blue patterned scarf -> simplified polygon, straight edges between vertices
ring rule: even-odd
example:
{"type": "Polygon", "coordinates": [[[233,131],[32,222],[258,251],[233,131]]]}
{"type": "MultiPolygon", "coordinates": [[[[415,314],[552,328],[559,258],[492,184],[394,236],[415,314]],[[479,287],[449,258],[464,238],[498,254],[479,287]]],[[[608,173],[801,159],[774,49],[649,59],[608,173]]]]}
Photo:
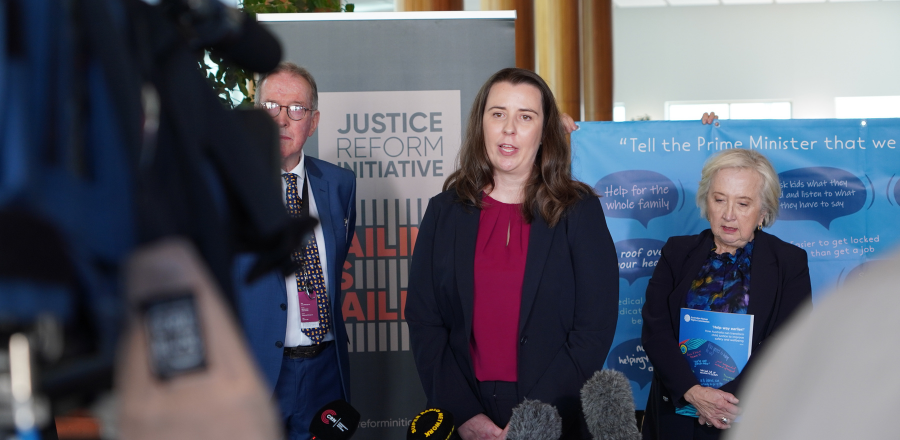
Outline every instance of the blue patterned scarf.
{"type": "Polygon", "coordinates": [[[734,255],[727,253],[717,254],[715,244],[711,250],[707,260],[694,280],[686,297],[685,307],[700,310],[720,312],[746,314],[749,301],[750,275],[751,260],[754,243],[749,241],[742,249],[737,249],[734,255]]]}

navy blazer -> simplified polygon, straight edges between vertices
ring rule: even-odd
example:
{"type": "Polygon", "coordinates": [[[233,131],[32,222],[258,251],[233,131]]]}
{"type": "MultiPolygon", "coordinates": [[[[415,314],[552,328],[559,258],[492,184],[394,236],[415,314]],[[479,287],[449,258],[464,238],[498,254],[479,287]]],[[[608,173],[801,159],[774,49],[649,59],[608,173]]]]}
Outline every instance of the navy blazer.
{"type": "MultiPolygon", "coordinates": [[[[355,175],[350,171],[306,155],[305,166],[311,191],[315,199],[319,218],[323,231],[330,284],[329,296],[337,356],[334,363],[340,371],[344,394],[349,401],[350,396],[348,352],[348,338],[340,306],[342,270],[355,230],[356,212],[355,175]]],[[[286,334],[287,320],[286,304],[287,295],[284,277],[279,271],[274,271],[249,284],[245,280],[256,259],[256,255],[244,254],[237,257],[234,270],[234,279],[238,310],[250,347],[272,391],[278,381],[283,355],[283,342],[286,334]]]]}
{"type": "MultiPolygon", "coordinates": [[[[556,406],[563,418],[563,438],[590,438],[581,413],[579,392],[584,382],[603,366],[615,333],[618,305],[618,268],[614,245],[598,198],[588,195],[570,209],[555,227],[550,226],[537,214],[531,224],[519,319],[518,374],[519,399],[535,399],[556,406]]],[[[421,224],[412,261],[405,316],[409,325],[412,350],[429,406],[451,411],[458,425],[483,412],[470,352],[473,312],[474,258],[481,210],[456,201],[456,193],[451,189],[431,199],[421,224]]]]}
{"type": "MultiPolygon", "coordinates": [[[[699,383],[679,349],[680,312],[691,284],[706,261],[714,243],[712,232],[708,229],[698,235],[671,237],[664,246],[658,263],[647,289],[643,311],[642,345],[655,369],[644,421],[644,438],[691,438],[697,419],[674,414],[675,407],[688,404],[683,397],[686,391],[699,383]]],[[[720,388],[736,395],[743,378],[758,358],[766,340],[801,307],[811,302],[811,288],[806,251],[762,231],[756,231],[750,269],[751,281],[749,292],[748,314],[754,315],[751,358],[742,372],[732,381],[720,388]]]]}

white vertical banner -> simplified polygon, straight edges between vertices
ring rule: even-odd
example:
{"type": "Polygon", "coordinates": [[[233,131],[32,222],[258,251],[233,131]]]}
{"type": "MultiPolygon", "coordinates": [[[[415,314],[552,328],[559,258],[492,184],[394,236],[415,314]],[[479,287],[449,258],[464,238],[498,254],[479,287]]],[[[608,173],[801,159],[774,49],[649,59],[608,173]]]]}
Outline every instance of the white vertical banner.
{"type": "Polygon", "coordinates": [[[319,158],[353,171],[357,177],[357,200],[429,198],[439,193],[446,176],[454,170],[454,162],[459,148],[461,131],[459,90],[429,90],[419,91],[336,92],[320,93],[319,106],[321,116],[318,131],[319,158]]]}

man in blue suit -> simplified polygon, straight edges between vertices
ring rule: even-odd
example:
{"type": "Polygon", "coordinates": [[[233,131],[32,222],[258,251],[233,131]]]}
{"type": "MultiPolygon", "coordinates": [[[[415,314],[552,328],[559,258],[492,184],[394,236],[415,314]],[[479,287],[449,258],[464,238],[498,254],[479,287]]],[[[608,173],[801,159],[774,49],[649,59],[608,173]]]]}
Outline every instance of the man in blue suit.
{"type": "Polygon", "coordinates": [[[310,215],[319,219],[319,225],[292,257],[299,268],[287,277],[276,271],[248,284],[245,279],[256,258],[255,254],[239,256],[234,270],[239,312],[252,351],[280,406],[287,436],[291,440],[310,439],[309,424],[317,410],[330,401],[350,398],[348,354],[348,339],[341,312],[340,300],[342,268],[355,230],[355,176],[352,172],[303,154],[303,147],[308,137],[315,132],[319,119],[317,90],[315,80],[307,70],[291,63],[282,63],[279,67],[259,80],[255,103],[273,117],[279,128],[283,194],[286,207],[292,216],[310,215]]]}

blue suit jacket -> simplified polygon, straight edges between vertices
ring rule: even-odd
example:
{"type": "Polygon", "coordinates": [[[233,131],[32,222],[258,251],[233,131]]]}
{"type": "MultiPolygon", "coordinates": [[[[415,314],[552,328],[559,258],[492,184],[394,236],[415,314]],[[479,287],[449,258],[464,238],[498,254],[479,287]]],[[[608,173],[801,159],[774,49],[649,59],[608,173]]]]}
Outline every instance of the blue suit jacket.
{"type": "MultiPolygon", "coordinates": [[[[348,351],[348,338],[341,311],[340,297],[343,266],[355,231],[356,212],[355,177],[352,172],[306,155],[305,164],[311,190],[316,202],[319,218],[323,231],[327,262],[327,272],[331,278],[329,295],[337,355],[334,364],[339,369],[345,398],[350,399],[348,351]]],[[[274,271],[248,285],[246,276],[256,259],[256,255],[245,254],[237,257],[234,272],[238,312],[251,349],[269,385],[273,391],[278,379],[283,355],[283,345],[287,324],[287,295],[284,278],[280,272],[274,271]]]]}

